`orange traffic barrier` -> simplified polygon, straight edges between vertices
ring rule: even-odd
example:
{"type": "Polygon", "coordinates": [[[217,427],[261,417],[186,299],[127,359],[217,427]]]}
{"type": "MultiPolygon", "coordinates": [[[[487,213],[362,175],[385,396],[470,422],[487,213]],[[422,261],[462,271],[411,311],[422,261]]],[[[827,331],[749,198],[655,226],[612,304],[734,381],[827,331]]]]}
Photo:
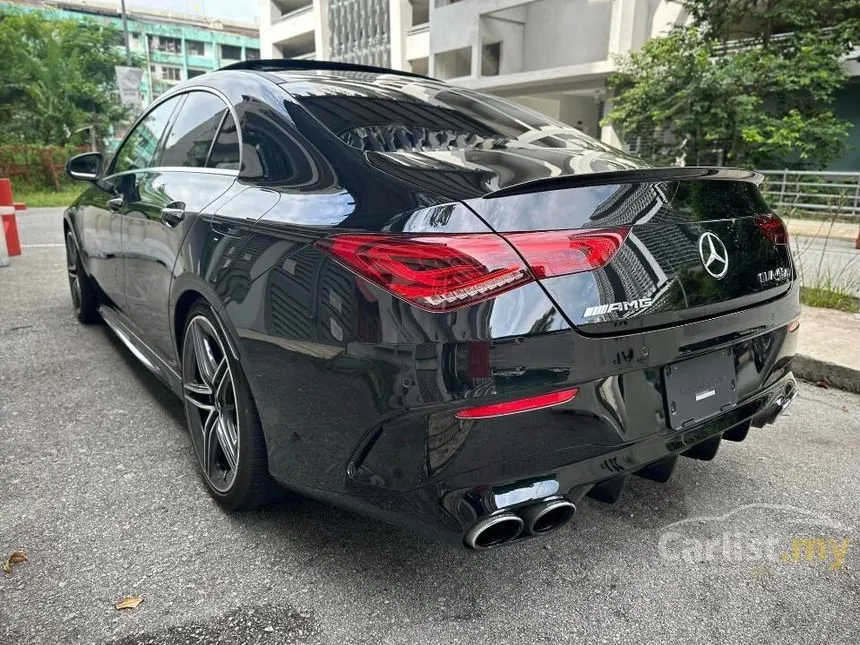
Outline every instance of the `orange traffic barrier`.
{"type": "Polygon", "coordinates": [[[7,178],[0,178],[0,217],[2,221],[3,234],[5,239],[5,244],[8,256],[16,256],[21,254],[21,250],[17,227],[15,202],[13,200],[11,181],[7,178]]]}

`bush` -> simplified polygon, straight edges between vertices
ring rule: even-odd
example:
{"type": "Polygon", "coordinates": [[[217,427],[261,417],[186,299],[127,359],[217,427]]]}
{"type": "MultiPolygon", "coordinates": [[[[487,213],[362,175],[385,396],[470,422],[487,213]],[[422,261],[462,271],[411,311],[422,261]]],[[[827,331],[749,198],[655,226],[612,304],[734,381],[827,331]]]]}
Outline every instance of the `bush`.
{"type": "Polygon", "coordinates": [[[6,177],[12,179],[14,185],[23,189],[51,190],[58,191],[64,186],[69,185],[64,175],[64,167],[66,162],[71,156],[89,150],[85,147],[28,145],[0,145],[0,177],[6,177]]]}

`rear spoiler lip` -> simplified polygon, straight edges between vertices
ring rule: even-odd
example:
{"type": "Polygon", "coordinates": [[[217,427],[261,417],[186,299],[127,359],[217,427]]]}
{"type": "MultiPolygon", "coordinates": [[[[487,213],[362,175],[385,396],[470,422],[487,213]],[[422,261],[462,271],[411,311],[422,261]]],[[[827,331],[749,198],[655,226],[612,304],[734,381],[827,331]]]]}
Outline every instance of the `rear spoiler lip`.
{"type": "Polygon", "coordinates": [[[486,194],[481,198],[486,199],[579,187],[644,182],[679,181],[701,179],[750,182],[760,186],[765,177],[758,172],[736,168],[702,167],[660,167],[653,168],[630,169],[575,175],[563,175],[532,180],[508,186],[486,194]]]}

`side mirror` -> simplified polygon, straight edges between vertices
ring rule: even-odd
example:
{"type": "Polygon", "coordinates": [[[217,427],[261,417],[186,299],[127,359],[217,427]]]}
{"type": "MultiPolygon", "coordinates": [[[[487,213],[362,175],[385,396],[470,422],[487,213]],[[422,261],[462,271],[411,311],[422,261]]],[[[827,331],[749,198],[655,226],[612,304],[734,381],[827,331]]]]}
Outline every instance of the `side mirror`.
{"type": "Polygon", "coordinates": [[[98,178],[102,169],[103,157],[101,153],[97,152],[90,152],[77,155],[73,157],[66,163],[65,170],[67,175],[73,180],[95,182],[98,178]]]}

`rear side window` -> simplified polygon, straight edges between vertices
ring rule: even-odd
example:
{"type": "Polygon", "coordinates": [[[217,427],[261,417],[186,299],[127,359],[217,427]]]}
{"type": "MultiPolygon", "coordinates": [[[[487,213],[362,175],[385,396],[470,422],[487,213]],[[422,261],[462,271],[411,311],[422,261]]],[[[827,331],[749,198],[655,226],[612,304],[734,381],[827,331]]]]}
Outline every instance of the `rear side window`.
{"type": "Polygon", "coordinates": [[[158,143],[172,114],[182,97],[175,97],[166,101],[152,110],[134,129],[125,139],[116,155],[114,165],[111,172],[116,173],[142,169],[152,166],[158,143]]]}
{"type": "Polygon", "coordinates": [[[278,114],[262,105],[258,111],[248,111],[241,117],[242,139],[243,146],[242,171],[244,177],[273,184],[286,183],[293,185],[302,185],[316,180],[316,174],[313,169],[313,163],[303,141],[281,119],[278,114]]]}
{"type": "Polygon", "coordinates": [[[231,115],[227,113],[219,133],[212,148],[207,166],[213,168],[239,170],[240,166],[240,154],[239,139],[235,121],[231,115]]]}
{"type": "Polygon", "coordinates": [[[420,80],[387,78],[370,84],[353,79],[331,81],[325,86],[310,82],[296,84],[288,89],[296,100],[325,126],[347,144],[365,151],[390,152],[417,152],[474,148],[496,149],[519,140],[532,146],[573,148],[585,150],[605,150],[606,146],[571,127],[514,103],[468,90],[420,80]],[[544,137],[534,135],[539,132],[546,132],[544,137]]]}
{"type": "Polygon", "coordinates": [[[161,166],[205,167],[212,143],[227,111],[224,102],[213,94],[198,91],[190,93],[180,110],[167,137],[159,164],[161,166]]]}

